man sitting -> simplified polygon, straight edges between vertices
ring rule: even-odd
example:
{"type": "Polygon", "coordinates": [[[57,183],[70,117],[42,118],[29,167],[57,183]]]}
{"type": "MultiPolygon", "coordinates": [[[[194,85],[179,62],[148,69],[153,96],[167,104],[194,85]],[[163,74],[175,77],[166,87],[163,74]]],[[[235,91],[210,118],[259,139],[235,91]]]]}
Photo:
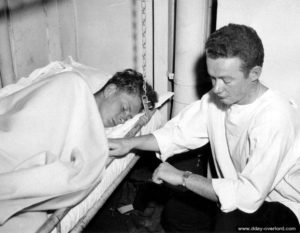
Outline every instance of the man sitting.
{"type": "MultiPolygon", "coordinates": [[[[160,152],[160,159],[163,161],[154,172],[152,179],[157,184],[165,183],[183,186],[201,197],[214,204],[216,212],[206,217],[211,220],[203,221],[199,216],[199,221],[191,222],[189,216],[180,215],[181,219],[177,218],[179,210],[168,204],[164,221],[166,230],[173,232],[196,232],[212,230],[222,232],[232,232],[259,227],[259,229],[291,229],[295,231],[299,229],[300,211],[300,172],[300,132],[298,115],[292,105],[278,93],[270,89],[260,82],[264,58],[264,50],[262,42],[254,29],[245,25],[230,24],[219,29],[210,35],[206,43],[206,60],[207,70],[212,82],[212,89],[199,100],[189,105],[163,127],[148,135],[128,139],[110,140],[110,156],[122,156],[132,149],[139,149],[160,152]],[[217,173],[217,177],[213,178],[178,169],[164,161],[173,155],[204,146],[210,141],[212,157],[217,173]]],[[[199,205],[196,209],[201,210],[204,206],[199,205]]],[[[202,215],[208,213],[206,208],[202,215]]]]}

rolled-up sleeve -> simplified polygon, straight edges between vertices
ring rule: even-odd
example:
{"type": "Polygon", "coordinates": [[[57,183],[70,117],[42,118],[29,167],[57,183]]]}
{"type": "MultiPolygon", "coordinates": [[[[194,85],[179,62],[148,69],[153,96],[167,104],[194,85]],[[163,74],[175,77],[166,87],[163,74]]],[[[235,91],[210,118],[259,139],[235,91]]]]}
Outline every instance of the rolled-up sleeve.
{"type": "Polygon", "coordinates": [[[293,166],[289,161],[289,156],[292,152],[293,144],[296,134],[292,121],[288,115],[276,115],[275,112],[269,112],[268,114],[261,117],[255,122],[255,126],[250,127],[243,148],[249,148],[246,165],[238,174],[237,179],[228,179],[224,178],[220,179],[213,179],[212,182],[213,187],[219,199],[222,211],[229,212],[238,209],[244,212],[249,213],[255,212],[265,200],[267,196],[284,176],[289,169],[293,166]]]}
{"type": "Polygon", "coordinates": [[[203,100],[199,100],[189,105],[184,109],[175,117],[168,122],[167,122],[165,126],[158,130],[153,133],[158,143],[160,150],[159,158],[164,161],[171,156],[175,154],[184,152],[190,149],[194,149],[200,147],[204,145],[208,142],[208,137],[206,121],[206,114],[202,114],[206,111],[206,105],[203,100]]]}

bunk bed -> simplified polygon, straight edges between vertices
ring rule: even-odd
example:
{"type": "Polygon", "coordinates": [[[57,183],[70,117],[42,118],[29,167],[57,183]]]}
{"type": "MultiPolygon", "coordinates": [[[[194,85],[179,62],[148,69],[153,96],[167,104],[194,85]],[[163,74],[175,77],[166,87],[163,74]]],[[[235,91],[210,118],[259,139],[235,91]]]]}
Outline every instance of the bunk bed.
{"type": "MultiPolygon", "coordinates": [[[[50,232],[54,233],[71,232],[81,232],[84,228],[103,205],[108,198],[137,162],[139,157],[135,153],[131,153],[120,159],[109,159],[106,164],[105,172],[99,181],[82,201],[74,206],[64,208],[49,212],[47,220],[38,228],[28,232],[50,232]]],[[[0,98],[19,90],[39,80],[61,72],[73,71],[78,73],[85,79],[94,94],[111,76],[111,75],[94,68],[86,66],[75,61],[71,58],[67,61],[55,61],[44,67],[35,70],[27,77],[22,78],[15,84],[7,86],[0,91],[0,98]]],[[[168,92],[160,96],[158,103],[153,111],[146,111],[146,118],[142,113],[136,116],[122,125],[111,128],[106,130],[106,136],[111,138],[118,137],[131,137],[140,134],[147,134],[160,127],[164,123],[160,114],[159,108],[169,99],[172,97],[173,93],[168,92]]],[[[146,0],[141,0],[142,24],[142,66],[144,79],[146,79],[146,55],[146,42],[146,0]]]]}
{"type": "MultiPolygon", "coordinates": [[[[59,209],[53,213],[49,214],[48,220],[38,229],[37,233],[43,233],[50,232],[54,233],[77,232],[81,232],[103,205],[105,202],[133,167],[139,158],[135,153],[130,153],[123,158],[117,159],[108,158],[105,174],[99,183],[96,185],[85,199],[75,206],[61,209],[59,209]]],[[[159,100],[155,107],[155,109],[150,111],[149,115],[145,117],[144,112],[137,115],[123,124],[115,127],[106,129],[106,134],[108,138],[127,137],[132,137],[136,135],[145,134],[149,133],[160,127],[164,124],[162,117],[159,111],[160,107],[173,96],[173,92],[168,92],[163,95],[159,96],[159,100]]],[[[95,86],[94,92],[96,91],[99,85],[96,80],[92,80],[93,78],[97,79],[102,75],[106,79],[107,74],[101,74],[95,69],[76,62],[70,59],[70,66],[64,63],[63,66],[66,70],[72,69],[78,72],[83,76],[89,75],[90,80],[88,81],[90,85],[95,86]]],[[[61,66],[62,64],[55,64],[61,66]]]]}
{"type": "MultiPolygon", "coordinates": [[[[105,170],[102,176],[84,199],[75,206],[59,209],[53,212],[49,212],[47,220],[36,232],[81,232],[83,229],[102,206],[111,194],[128,173],[137,161],[138,157],[133,152],[122,158],[118,159],[107,158],[105,170]]],[[[7,86],[0,91],[0,98],[9,95],[37,82],[42,79],[48,78],[55,74],[72,71],[79,73],[81,77],[85,80],[93,93],[96,93],[111,76],[108,74],[99,70],[79,63],[70,58],[67,62],[55,61],[44,67],[34,70],[28,77],[20,79],[18,83],[7,86]]],[[[159,97],[159,101],[153,110],[149,111],[148,115],[141,113],[135,116],[123,124],[110,128],[105,128],[105,135],[110,138],[123,137],[132,137],[138,134],[147,134],[162,126],[163,122],[161,115],[158,108],[174,94],[170,92],[159,97]]]]}
{"type": "MultiPolygon", "coordinates": [[[[107,168],[101,181],[82,202],[73,207],[58,210],[49,216],[49,218],[37,232],[41,233],[50,232],[54,233],[75,232],[81,232],[86,226],[121,182],[139,159],[137,155],[133,153],[130,153],[121,159],[112,159],[108,161],[107,168]]],[[[138,115],[127,123],[126,128],[122,133],[117,132],[113,130],[107,133],[109,137],[117,137],[122,134],[126,133],[125,137],[130,137],[136,134],[145,134],[150,132],[161,126],[162,122],[159,110],[157,110],[152,112],[151,120],[148,122],[143,122],[139,121],[141,114],[138,115]]]]}

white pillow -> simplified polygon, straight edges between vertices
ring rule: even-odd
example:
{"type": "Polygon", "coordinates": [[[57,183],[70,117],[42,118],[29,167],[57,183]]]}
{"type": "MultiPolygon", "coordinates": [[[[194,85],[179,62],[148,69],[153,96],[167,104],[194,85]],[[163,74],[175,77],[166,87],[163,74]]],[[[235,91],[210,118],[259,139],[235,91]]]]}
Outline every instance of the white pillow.
{"type": "MultiPolygon", "coordinates": [[[[159,96],[159,99],[155,106],[157,110],[146,125],[147,126],[143,126],[140,133],[145,134],[147,133],[147,130],[149,130],[148,134],[150,132],[151,132],[165,124],[165,123],[158,109],[167,101],[171,99],[173,97],[174,93],[172,92],[168,92],[164,94],[159,96]]],[[[124,137],[133,127],[140,117],[144,115],[144,112],[143,112],[136,115],[131,119],[130,119],[123,124],[120,124],[116,126],[108,128],[105,129],[106,135],[107,137],[112,138],[124,137]]]]}

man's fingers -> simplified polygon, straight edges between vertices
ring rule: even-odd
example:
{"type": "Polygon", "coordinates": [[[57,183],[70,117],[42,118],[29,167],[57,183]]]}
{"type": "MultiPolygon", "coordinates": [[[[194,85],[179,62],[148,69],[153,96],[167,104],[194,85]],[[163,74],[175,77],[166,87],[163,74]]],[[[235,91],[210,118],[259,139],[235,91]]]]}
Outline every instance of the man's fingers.
{"type": "Polygon", "coordinates": [[[162,184],[163,182],[163,180],[159,179],[152,179],[153,182],[157,184],[162,184]]]}
{"type": "Polygon", "coordinates": [[[158,169],[157,167],[153,173],[152,177],[152,181],[157,184],[162,184],[163,182],[163,181],[159,176],[160,172],[159,172],[160,170],[160,166],[158,166],[158,169]]]}

